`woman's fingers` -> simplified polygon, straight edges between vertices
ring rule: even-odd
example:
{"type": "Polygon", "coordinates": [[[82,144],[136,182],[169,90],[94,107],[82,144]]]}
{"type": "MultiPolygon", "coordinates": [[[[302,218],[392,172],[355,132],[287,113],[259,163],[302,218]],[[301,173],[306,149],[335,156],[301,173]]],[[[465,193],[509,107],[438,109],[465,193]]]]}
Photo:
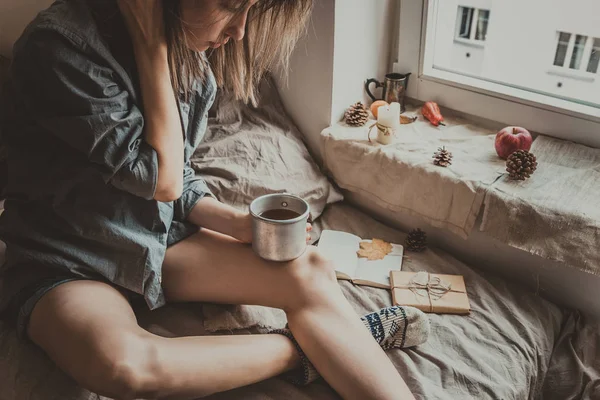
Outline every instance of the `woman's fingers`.
{"type": "Polygon", "coordinates": [[[312,226],[309,222],[308,224],[307,222],[306,227],[307,232],[313,231],[312,230],[312,226]]]}

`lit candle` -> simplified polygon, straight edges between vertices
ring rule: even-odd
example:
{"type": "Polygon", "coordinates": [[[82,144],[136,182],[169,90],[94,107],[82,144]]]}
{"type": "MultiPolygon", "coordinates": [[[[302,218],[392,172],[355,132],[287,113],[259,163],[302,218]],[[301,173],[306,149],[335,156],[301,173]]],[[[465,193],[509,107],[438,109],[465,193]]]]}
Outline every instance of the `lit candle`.
{"type": "Polygon", "coordinates": [[[378,108],[378,123],[385,126],[393,129],[397,129],[400,124],[400,112],[401,108],[400,103],[394,102],[389,105],[385,105],[378,108]]]}

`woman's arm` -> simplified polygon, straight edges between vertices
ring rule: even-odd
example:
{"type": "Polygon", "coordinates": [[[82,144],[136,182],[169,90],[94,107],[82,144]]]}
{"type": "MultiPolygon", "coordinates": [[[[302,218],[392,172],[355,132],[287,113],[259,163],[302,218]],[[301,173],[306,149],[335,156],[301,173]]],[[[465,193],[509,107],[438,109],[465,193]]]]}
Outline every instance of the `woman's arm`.
{"type": "MultiPolygon", "coordinates": [[[[252,218],[250,214],[239,210],[231,206],[222,203],[211,197],[204,197],[197,203],[187,217],[188,220],[198,226],[222,233],[230,236],[244,243],[252,243],[252,218]]],[[[312,229],[312,225],[308,222],[306,226],[307,234],[306,240],[310,243],[311,237],[309,233],[312,229]]]]}
{"type": "Polygon", "coordinates": [[[155,200],[166,202],[178,199],[181,195],[183,187],[184,148],[183,135],[178,110],[171,84],[167,56],[166,46],[153,49],[149,49],[143,44],[135,44],[136,59],[138,67],[144,105],[143,109],[145,124],[144,133],[146,141],[156,150],[158,158],[158,173],[155,196],[155,200]]]}
{"type": "Polygon", "coordinates": [[[145,139],[156,151],[158,158],[158,174],[154,198],[159,201],[174,201],[180,197],[183,189],[184,148],[183,135],[178,108],[171,83],[167,46],[164,34],[162,2],[158,1],[149,2],[145,0],[120,0],[119,5],[132,39],[141,87],[143,103],[143,109],[145,125],[144,130],[145,139]]]}
{"type": "Polygon", "coordinates": [[[251,243],[252,239],[251,218],[249,214],[238,210],[215,199],[207,196],[201,199],[194,207],[188,216],[188,220],[196,225],[231,236],[245,243],[251,243]]]}

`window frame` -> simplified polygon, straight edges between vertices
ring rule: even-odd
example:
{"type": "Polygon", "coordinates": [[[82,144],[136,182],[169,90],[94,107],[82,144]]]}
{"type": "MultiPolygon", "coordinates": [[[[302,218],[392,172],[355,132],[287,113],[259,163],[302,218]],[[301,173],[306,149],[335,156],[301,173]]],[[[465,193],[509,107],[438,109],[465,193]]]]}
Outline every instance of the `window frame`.
{"type": "MultiPolygon", "coordinates": [[[[397,41],[397,57],[392,57],[393,71],[402,73],[413,72],[407,92],[408,97],[421,101],[433,100],[446,107],[473,116],[510,125],[521,125],[532,131],[555,137],[574,141],[594,147],[600,147],[600,108],[574,103],[562,99],[546,96],[544,102],[540,102],[540,94],[529,91],[433,68],[433,52],[427,49],[426,45],[432,43],[435,36],[435,27],[428,35],[427,28],[428,17],[432,19],[435,5],[438,0],[400,0],[399,33],[397,41]]],[[[549,57],[549,67],[575,72],[583,72],[553,66],[554,54],[549,57]]],[[[565,64],[570,63],[571,51],[567,50],[565,64]]],[[[600,80],[600,70],[598,75],[586,74],[600,80]]],[[[570,40],[575,40],[573,32],[570,40]]]]}
{"type": "Polygon", "coordinates": [[[574,34],[575,38],[574,40],[572,52],[569,64],[569,69],[575,70],[577,71],[581,70],[584,63],[584,54],[586,51],[588,39],[591,37],[579,34],[574,34]],[[579,40],[581,37],[583,40],[583,44],[580,43],[579,40]]]}
{"type": "Polygon", "coordinates": [[[567,61],[571,46],[573,34],[571,32],[557,31],[557,35],[555,55],[553,63],[553,66],[564,68],[567,61]],[[562,55],[562,63],[557,64],[557,58],[559,53],[559,49],[562,45],[566,46],[564,50],[564,55],[562,55]],[[564,34],[569,36],[566,41],[561,40],[561,36],[564,34]]]}
{"type": "Polygon", "coordinates": [[[463,36],[463,19],[464,13],[457,13],[456,23],[457,27],[455,28],[454,41],[470,44],[478,45],[483,48],[486,39],[488,26],[489,26],[489,20],[490,10],[466,6],[459,6],[459,9],[468,10],[468,36],[463,36]],[[477,35],[479,27],[479,19],[482,12],[488,12],[488,24],[485,25],[484,39],[478,39],[477,35]]]}
{"type": "Polygon", "coordinates": [[[472,7],[459,6],[463,10],[468,10],[467,14],[468,16],[467,21],[468,29],[467,27],[468,35],[463,37],[463,22],[464,12],[457,16],[457,23],[460,18],[460,26],[458,30],[457,34],[455,34],[455,39],[464,40],[472,40],[471,35],[472,37],[472,29],[474,13],[475,9],[472,7]]]}
{"type": "Polygon", "coordinates": [[[491,12],[487,9],[482,9],[478,8],[477,11],[475,21],[475,29],[474,40],[481,42],[485,42],[486,41],[487,33],[489,26],[489,20],[491,12]],[[479,27],[480,20],[480,16],[481,16],[483,12],[487,12],[486,24],[485,25],[484,38],[482,39],[477,39],[477,35],[479,27]]]}
{"type": "Polygon", "coordinates": [[[598,72],[598,64],[597,62],[595,71],[590,71],[594,55],[597,51],[600,55],[600,37],[590,36],[569,32],[561,31],[557,31],[557,35],[555,56],[553,66],[559,68],[568,69],[573,72],[580,73],[582,77],[586,77],[593,78],[598,72]],[[579,59],[580,64],[578,68],[573,68],[572,66],[575,53],[576,42],[578,37],[583,37],[585,39],[579,59]],[[562,65],[556,63],[557,57],[559,53],[559,49],[561,45],[565,45],[566,42],[566,48],[562,65]],[[564,34],[569,35],[568,41],[561,41],[561,35],[564,34]],[[566,61],[570,59],[568,63],[566,61]]]}
{"type": "Polygon", "coordinates": [[[591,42],[590,49],[587,66],[586,67],[586,72],[594,74],[600,73],[600,38],[596,37],[593,37],[591,42]],[[592,66],[592,62],[594,59],[595,65],[595,70],[590,72],[590,67],[592,66]]]}

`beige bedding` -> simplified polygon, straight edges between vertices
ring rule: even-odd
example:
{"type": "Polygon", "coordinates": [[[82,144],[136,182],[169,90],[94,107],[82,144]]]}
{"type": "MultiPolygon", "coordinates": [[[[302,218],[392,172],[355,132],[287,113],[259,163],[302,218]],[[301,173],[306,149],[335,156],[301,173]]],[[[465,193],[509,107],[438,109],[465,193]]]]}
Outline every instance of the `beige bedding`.
{"type": "MultiPolygon", "coordinates": [[[[470,316],[431,315],[432,334],[428,343],[408,351],[395,350],[387,353],[419,399],[593,399],[600,395],[600,365],[593,357],[600,342],[597,324],[586,322],[579,314],[563,310],[521,287],[477,271],[438,249],[430,249],[422,254],[409,253],[403,269],[464,275],[473,310],[470,316]],[[563,389],[559,396],[556,388],[563,389]]],[[[352,207],[342,204],[335,204],[327,208],[317,228],[349,231],[366,238],[375,237],[402,243],[405,235],[378,222],[352,207]]],[[[228,307],[205,305],[205,322],[206,329],[235,329],[248,327],[263,331],[270,322],[277,326],[282,324],[280,313],[258,307],[228,307]]],[[[344,293],[359,314],[392,304],[387,290],[353,286],[347,282],[340,282],[344,293]]],[[[219,398],[228,399],[263,398],[289,398],[279,391],[280,397],[245,397],[247,392],[241,390],[219,398]]]]}
{"type": "Polygon", "coordinates": [[[264,81],[261,87],[261,102],[259,108],[247,107],[225,96],[220,96],[215,104],[216,115],[209,119],[208,128],[204,139],[192,157],[192,164],[197,173],[203,177],[209,187],[219,199],[237,208],[246,209],[254,198],[264,194],[287,192],[300,196],[309,203],[313,220],[319,217],[326,205],[342,200],[342,195],[330,182],[313,159],[302,140],[302,135],[286,114],[273,83],[270,79],[264,81]]]}
{"type": "MultiPolygon", "coordinates": [[[[599,326],[588,321],[576,313],[564,311],[534,294],[498,278],[480,273],[438,249],[431,249],[422,254],[410,254],[405,263],[405,270],[424,270],[464,275],[473,310],[470,316],[431,315],[432,335],[426,344],[408,351],[395,350],[388,353],[418,399],[579,399],[592,400],[600,398],[600,353],[599,326]]],[[[29,343],[19,342],[12,330],[0,327],[0,400],[78,400],[99,399],[96,395],[79,388],[52,365],[44,355],[29,343]]],[[[243,326],[258,322],[244,320],[237,309],[204,306],[205,310],[212,309],[208,320],[203,321],[202,305],[188,304],[171,306],[152,312],[139,310],[140,325],[162,336],[174,336],[207,334],[203,324],[230,324],[232,320],[243,326]],[[228,313],[229,320],[221,318],[228,313]]],[[[297,388],[275,377],[259,384],[209,397],[212,399],[242,400],[259,399],[333,399],[338,398],[322,380],[305,388],[297,388]]],[[[404,234],[381,224],[355,209],[344,204],[335,204],[326,209],[319,227],[348,230],[364,237],[379,237],[394,241],[402,241],[404,234]]],[[[356,287],[342,282],[344,292],[359,314],[390,304],[390,296],[386,290],[356,287]]],[[[239,330],[237,334],[245,334],[250,330],[239,330]]]]}
{"type": "MultiPolygon", "coordinates": [[[[599,325],[585,320],[576,313],[565,311],[520,287],[477,271],[438,249],[431,249],[422,254],[410,254],[405,263],[405,270],[421,270],[464,275],[473,310],[470,316],[431,315],[432,334],[427,344],[408,351],[393,350],[388,354],[418,399],[577,399],[592,400],[600,398],[600,354],[599,325]]],[[[196,166],[220,198],[243,208],[249,199],[261,191],[303,190],[311,194],[311,205],[319,215],[326,205],[340,199],[339,194],[319,172],[291,124],[285,117],[277,100],[272,98],[271,106],[234,114],[228,123],[213,121],[210,138],[221,143],[205,145],[200,150],[204,156],[196,159],[196,166]],[[305,166],[299,171],[271,147],[278,146],[286,151],[296,148],[303,155],[295,159],[305,166]],[[254,162],[256,154],[268,156],[261,162],[275,163],[270,166],[254,162]],[[232,138],[241,129],[257,134],[232,138]],[[250,167],[240,170],[235,162],[241,159],[250,167]],[[299,186],[293,177],[303,175],[299,186]],[[280,133],[285,137],[269,138],[280,133]],[[262,175],[266,170],[275,175],[262,175]]],[[[107,400],[79,387],[55,367],[41,351],[28,342],[19,341],[13,330],[0,322],[0,400],[107,400]]],[[[283,323],[282,314],[263,309],[184,304],[168,306],[153,312],[137,310],[140,325],[153,332],[167,337],[207,334],[207,330],[225,329],[226,333],[232,333],[232,328],[253,328],[236,330],[239,335],[283,323]]],[[[327,206],[323,215],[315,224],[316,230],[329,228],[349,231],[366,238],[375,237],[402,243],[404,234],[383,225],[348,205],[338,203],[327,206]]],[[[319,381],[305,388],[297,388],[276,377],[258,384],[209,397],[226,400],[279,399],[292,400],[337,398],[325,382],[319,381]]],[[[342,281],[343,292],[359,314],[391,304],[389,294],[386,290],[356,287],[342,281]]]]}
{"type": "Polygon", "coordinates": [[[600,150],[571,142],[540,135],[533,143],[531,152],[537,156],[538,168],[532,178],[525,182],[515,182],[505,178],[499,180],[485,193],[484,210],[480,230],[508,245],[548,259],[562,262],[567,266],[577,268],[600,277],[600,197],[600,150]]]}

